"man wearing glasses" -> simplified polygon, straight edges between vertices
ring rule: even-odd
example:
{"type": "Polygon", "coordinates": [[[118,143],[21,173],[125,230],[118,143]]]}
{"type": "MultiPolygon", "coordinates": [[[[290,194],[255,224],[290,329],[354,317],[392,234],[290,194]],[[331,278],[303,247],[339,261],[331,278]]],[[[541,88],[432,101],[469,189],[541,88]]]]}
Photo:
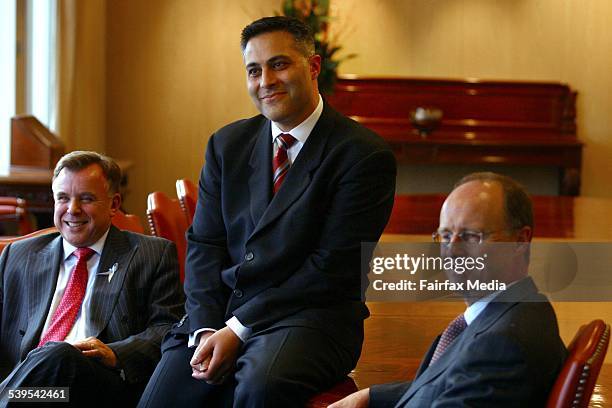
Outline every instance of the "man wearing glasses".
{"type": "Polygon", "coordinates": [[[457,317],[433,344],[425,356],[413,381],[378,385],[360,391],[331,406],[332,408],[365,407],[484,406],[506,407],[527,406],[544,406],[550,390],[566,356],[566,350],[559,336],[555,313],[544,295],[539,294],[531,278],[527,276],[529,260],[529,246],[533,232],[533,216],[531,202],[524,189],[510,178],[492,173],[474,173],[460,180],[444,203],[441,211],[439,228],[433,235],[434,241],[441,244],[442,257],[477,257],[487,253],[486,266],[480,270],[460,274],[447,270],[448,277],[458,282],[478,281],[483,282],[499,281],[508,289],[495,292],[472,290],[461,291],[468,309],[457,317]]]}

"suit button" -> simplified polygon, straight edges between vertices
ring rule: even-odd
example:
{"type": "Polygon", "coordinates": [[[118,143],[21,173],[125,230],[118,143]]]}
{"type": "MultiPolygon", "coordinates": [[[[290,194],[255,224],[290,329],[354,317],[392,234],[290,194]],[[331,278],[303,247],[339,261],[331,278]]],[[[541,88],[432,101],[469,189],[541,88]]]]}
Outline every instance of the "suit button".
{"type": "Polygon", "coordinates": [[[254,254],[252,252],[248,252],[245,256],[246,257],[244,257],[246,261],[250,261],[254,259],[254,254]]]}
{"type": "Polygon", "coordinates": [[[243,296],[243,292],[239,289],[235,289],[233,292],[234,294],[237,298],[241,298],[243,296]]]}

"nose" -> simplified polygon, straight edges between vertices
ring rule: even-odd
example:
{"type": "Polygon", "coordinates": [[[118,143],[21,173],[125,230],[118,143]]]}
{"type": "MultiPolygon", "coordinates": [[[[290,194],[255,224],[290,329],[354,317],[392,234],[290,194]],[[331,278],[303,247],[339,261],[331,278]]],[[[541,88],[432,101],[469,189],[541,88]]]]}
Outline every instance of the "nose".
{"type": "Polygon", "coordinates": [[[462,242],[461,238],[460,238],[458,233],[453,232],[450,239],[449,243],[453,244],[454,243],[462,242]]]}
{"type": "Polygon", "coordinates": [[[67,212],[70,214],[76,214],[80,212],[80,203],[78,199],[73,198],[69,200],[67,212]]]}
{"type": "Polygon", "coordinates": [[[269,88],[273,86],[276,82],[277,80],[275,72],[271,69],[263,68],[262,71],[260,79],[260,87],[265,88],[269,88]]]}

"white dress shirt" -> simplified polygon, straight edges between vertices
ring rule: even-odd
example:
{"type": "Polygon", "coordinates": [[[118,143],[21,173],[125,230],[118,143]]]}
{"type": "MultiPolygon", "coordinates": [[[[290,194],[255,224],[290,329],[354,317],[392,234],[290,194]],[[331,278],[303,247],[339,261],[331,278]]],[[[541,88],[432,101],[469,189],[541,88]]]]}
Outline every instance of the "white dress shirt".
{"type": "MultiPolygon", "coordinates": [[[[88,274],[88,278],[86,290],[82,305],[78,313],[74,324],[71,330],[65,339],[66,342],[73,343],[84,339],[92,335],[87,326],[87,318],[93,294],[93,289],[101,255],[109,230],[95,243],[88,247],[95,251],[87,262],[88,274]]],[[[49,311],[41,335],[44,335],[50,326],[53,316],[62,299],[72,271],[77,263],[77,257],[73,253],[77,248],[70,244],[64,239],[62,239],[63,249],[62,259],[60,265],[57,283],[49,311]]]]}
{"type": "MultiPolygon", "coordinates": [[[[492,293],[480,299],[469,306],[464,313],[464,317],[468,326],[478,317],[490,302],[505,290],[501,290],[492,293]]],[[[524,278],[510,283],[506,285],[506,290],[510,287],[517,283],[526,278],[524,278]]]]}

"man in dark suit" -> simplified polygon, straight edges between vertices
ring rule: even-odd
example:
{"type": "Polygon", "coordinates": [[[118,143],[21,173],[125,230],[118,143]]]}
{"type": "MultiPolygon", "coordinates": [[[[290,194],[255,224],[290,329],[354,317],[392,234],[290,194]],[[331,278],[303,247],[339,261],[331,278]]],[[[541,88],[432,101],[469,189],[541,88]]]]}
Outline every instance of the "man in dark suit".
{"type": "Polygon", "coordinates": [[[114,403],[135,403],[159,360],[161,338],[180,317],[184,299],[180,286],[176,249],[170,241],[119,230],[111,225],[111,219],[121,205],[119,186],[121,175],[118,165],[109,158],[93,152],[71,152],[59,160],[54,172],[52,187],[55,201],[54,222],[60,232],[16,242],[4,248],[0,261],[0,379],[8,376],[0,387],[0,405],[7,403],[8,390],[28,386],[57,386],[70,387],[70,403],[76,406],[94,406],[114,403]]]}
{"type": "Polygon", "coordinates": [[[540,407],[545,405],[549,392],[566,357],[566,350],[559,336],[555,313],[545,296],[539,294],[532,280],[527,275],[529,259],[529,244],[532,238],[533,220],[531,201],[521,186],[507,177],[491,173],[475,173],[462,178],[443,205],[440,216],[440,226],[433,238],[441,244],[442,256],[449,257],[487,255],[486,267],[476,273],[459,274],[448,270],[450,281],[458,282],[478,279],[481,283],[499,281],[508,287],[503,291],[490,291],[466,290],[462,292],[468,307],[432,345],[422,362],[413,381],[379,385],[359,391],[333,405],[329,408],[470,406],[477,407],[540,407]]]}
{"type": "Polygon", "coordinates": [[[313,33],[300,21],[284,17],[269,17],[254,22],[243,30],[241,42],[249,92],[261,115],[225,126],[210,138],[199,186],[199,198],[193,224],[188,232],[188,250],[186,271],[187,315],[164,341],[162,358],[141,400],[141,406],[194,406],[281,407],[302,406],[309,397],[342,379],[357,363],[363,338],[363,319],[369,314],[361,298],[361,241],[378,241],[392,209],[396,168],[392,152],[378,136],[335,111],[320,98],[316,82],[322,59],[314,53],[313,33]]]}

